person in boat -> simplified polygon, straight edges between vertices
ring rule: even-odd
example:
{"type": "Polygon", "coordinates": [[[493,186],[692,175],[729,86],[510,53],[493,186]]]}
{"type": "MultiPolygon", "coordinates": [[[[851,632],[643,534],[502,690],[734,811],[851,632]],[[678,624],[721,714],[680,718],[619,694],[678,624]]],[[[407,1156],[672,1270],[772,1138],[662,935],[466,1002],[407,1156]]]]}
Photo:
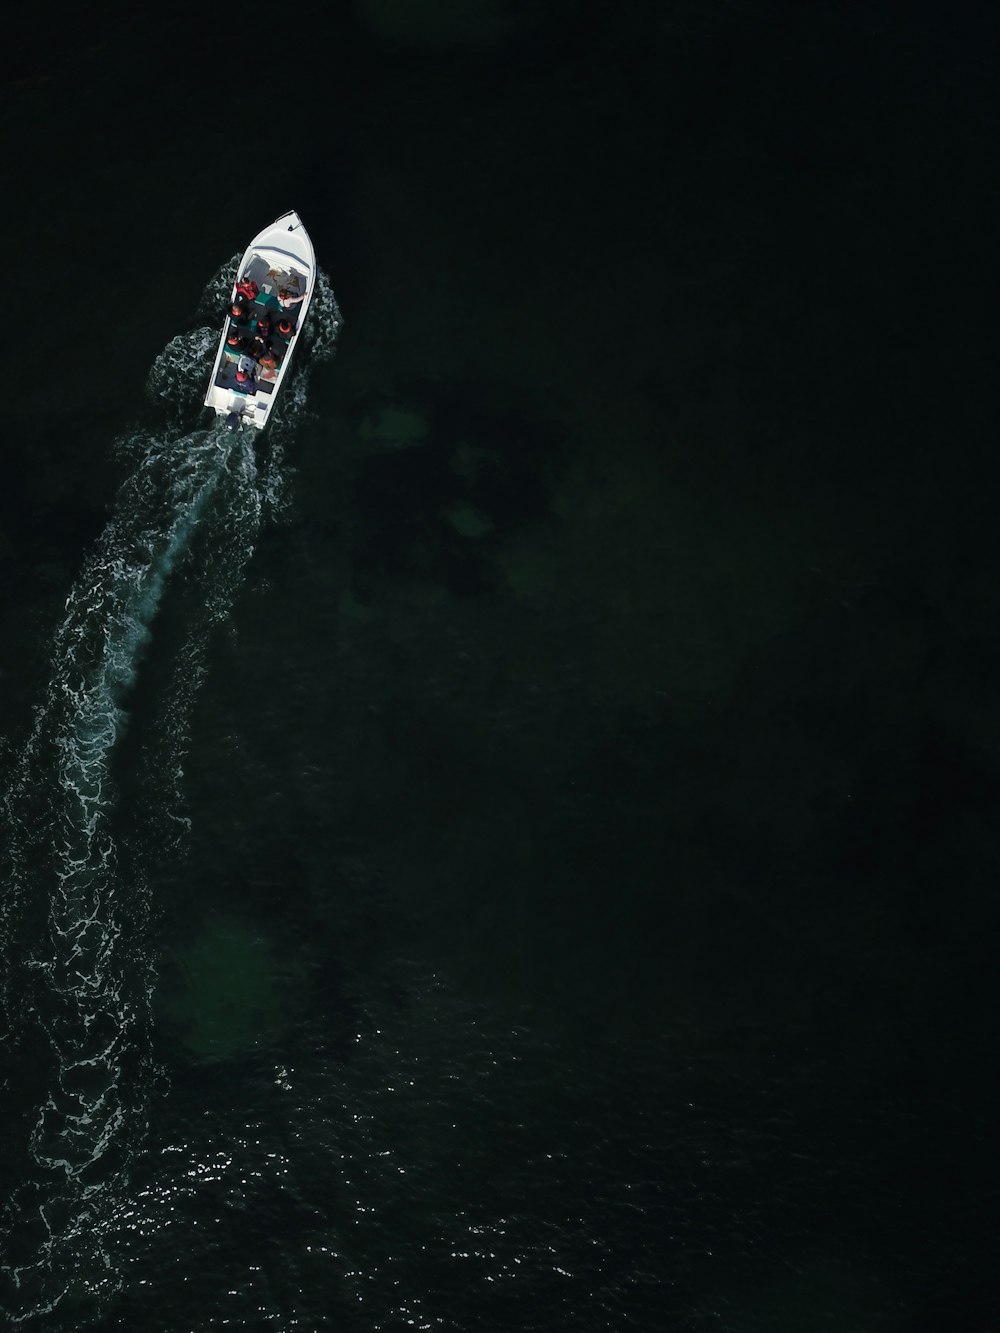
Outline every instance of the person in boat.
{"type": "Polygon", "coordinates": [[[249,394],[254,394],[256,390],[256,377],[254,371],[253,364],[243,357],[237,369],[235,377],[237,389],[249,394]]]}
{"type": "Polygon", "coordinates": [[[259,331],[249,342],[247,349],[248,354],[260,365],[265,365],[265,358],[271,355],[271,346],[270,339],[261,337],[259,331]]]}
{"type": "Polygon", "coordinates": [[[246,350],[247,340],[243,335],[238,327],[234,324],[231,324],[226,338],[226,346],[227,350],[233,353],[242,353],[246,350]]]}
{"type": "Polygon", "coordinates": [[[273,323],[269,316],[265,315],[258,320],[255,333],[249,344],[248,352],[263,370],[275,370],[281,361],[272,344],[272,337],[274,329],[273,323]]]}
{"type": "Polygon", "coordinates": [[[238,298],[231,303],[230,314],[235,324],[241,327],[245,327],[249,324],[251,317],[248,302],[243,298],[238,298]]]}
{"type": "Polygon", "coordinates": [[[275,326],[277,332],[285,339],[289,339],[295,331],[294,321],[288,315],[283,315],[277,322],[275,326]]]}
{"type": "Polygon", "coordinates": [[[283,309],[287,309],[295,305],[301,304],[307,295],[307,291],[302,291],[281,287],[278,292],[278,299],[279,303],[283,309]]]}
{"type": "Polygon", "coordinates": [[[245,277],[236,284],[235,290],[238,296],[242,296],[248,301],[254,301],[258,294],[259,288],[257,283],[245,277]]]}

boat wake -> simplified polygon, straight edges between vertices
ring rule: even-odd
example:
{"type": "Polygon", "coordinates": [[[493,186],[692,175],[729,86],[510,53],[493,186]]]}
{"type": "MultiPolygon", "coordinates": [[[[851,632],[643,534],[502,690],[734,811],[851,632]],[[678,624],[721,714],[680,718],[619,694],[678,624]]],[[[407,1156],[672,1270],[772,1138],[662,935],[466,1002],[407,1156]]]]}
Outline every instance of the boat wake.
{"type": "MultiPolygon", "coordinates": [[[[312,340],[320,355],[302,358],[281,419],[276,418],[264,477],[258,472],[252,432],[229,435],[219,422],[207,430],[184,430],[184,421],[197,406],[217,334],[205,329],[173,339],[150,372],[148,391],[174,415],[171,424],[156,434],[133,432],[115,442],[116,451],[131,466],[110,520],[69,593],[52,648],[48,685],[4,793],[0,813],[6,826],[7,887],[2,908],[7,1066],[18,1100],[27,1102],[26,1144],[10,1146],[18,1182],[0,1220],[2,1301],[11,1324],[50,1311],[67,1296],[87,1300],[112,1294],[122,1282],[102,1240],[128,1190],[131,1168],[143,1146],[153,1069],[151,1034],[152,962],[148,855],[155,840],[131,838],[116,801],[114,755],[127,721],[126,703],[172,573],[181,569],[199,594],[157,703],[158,737],[147,750],[142,777],[160,829],[160,845],[184,840],[181,782],[191,718],[212,627],[227,616],[243,577],[266,506],[278,507],[284,433],[301,420],[309,365],[332,354],[340,314],[325,278],[310,313],[312,326],[326,317],[331,325],[312,340]]],[[[228,283],[224,266],[205,294],[228,283]]]]}

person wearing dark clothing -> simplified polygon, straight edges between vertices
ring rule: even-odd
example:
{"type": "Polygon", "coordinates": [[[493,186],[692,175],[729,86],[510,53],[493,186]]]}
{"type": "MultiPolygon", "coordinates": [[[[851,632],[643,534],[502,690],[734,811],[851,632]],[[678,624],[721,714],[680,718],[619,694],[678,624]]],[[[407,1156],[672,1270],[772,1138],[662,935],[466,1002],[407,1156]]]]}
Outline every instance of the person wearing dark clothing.
{"type": "Polygon", "coordinates": [[[235,375],[235,387],[240,391],[251,395],[257,392],[257,377],[255,363],[248,355],[240,356],[235,375]]]}

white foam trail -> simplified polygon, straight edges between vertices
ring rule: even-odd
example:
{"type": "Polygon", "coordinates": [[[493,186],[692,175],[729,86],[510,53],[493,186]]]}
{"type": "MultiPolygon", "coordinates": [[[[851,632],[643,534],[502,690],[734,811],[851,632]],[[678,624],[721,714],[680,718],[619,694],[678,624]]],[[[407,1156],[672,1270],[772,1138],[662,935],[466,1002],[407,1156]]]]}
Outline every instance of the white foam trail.
{"type": "Polygon", "coordinates": [[[50,1306],[67,1276],[86,1270],[91,1287],[107,1280],[97,1229],[99,1197],[121,1184],[137,1145],[137,1136],[123,1131],[144,1105],[149,1042],[151,976],[143,932],[149,904],[142,879],[123,884],[114,830],[111,755],[125,722],[123,697],[131,684],[168,578],[229,464],[234,442],[219,430],[149,440],[141,463],[119,493],[115,512],[69,596],[53,648],[50,683],[5,802],[11,833],[12,880],[6,905],[8,933],[26,947],[5,999],[9,1018],[29,1048],[44,1034],[50,1049],[49,1089],[30,1136],[27,1182],[5,1217],[6,1229],[35,1227],[39,1244],[25,1262],[4,1262],[3,1271],[19,1294],[20,1317],[50,1306]],[[48,903],[43,924],[26,938],[11,915],[42,895],[48,903]]]}
{"type": "MultiPolygon", "coordinates": [[[[211,626],[227,615],[253,549],[263,504],[281,500],[284,439],[303,414],[309,363],[332,357],[340,316],[329,283],[322,276],[302,335],[305,342],[269,431],[268,472],[262,487],[256,473],[254,432],[227,435],[220,426],[184,433],[180,423],[199,404],[218,334],[203,329],[171,340],[149,374],[148,392],[172,413],[175,425],[155,436],[132,433],[113,446],[134,468],[117,497],[114,513],[65,602],[65,616],[55,635],[48,687],[2,803],[8,834],[9,883],[0,909],[6,958],[3,999],[14,1051],[33,1062],[47,1043],[48,1068],[27,1150],[23,1184],[4,1210],[0,1231],[6,1242],[0,1272],[5,1282],[8,1320],[17,1323],[52,1309],[68,1291],[100,1295],[117,1289],[121,1280],[102,1243],[116,1199],[124,1199],[131,1164],[142,1147],[152,1073],[150,1050],[152,959],[146,935],[149,906],[145,867],[140,861],[123,876],[116,833],[111,756],[127,719],[124,707],[170,575],[187,555],[194,531],[209,517],[201,574],[206,596],[185,640],[164,698],[162,742],[149,763],[150,785],[159,791],[163,818],[177,817],[192,702],[204,672],[204,654],[211,626]]],[[[229,261],[208,286],[206,297],[218,310],[228,296],[236,261],[229,261]]]]}
{"type": "Polygon", "coordinates": [[[205,656],[213,628],[226,620],[243,579],[261,523],[263,498],[251,434],[244,433],[231,461],[200,562],[191,561],[201,605],[190,617],[183,640],[177,651],[172,676],[157,702],[156,717],[142,761],[142,784],[146,808],[153,821],[149,850],[161,861],[169,854],[179,855],[190,821],[184,816],[183,765],[190,742],[191,711],[206,671],[205,656]]]}

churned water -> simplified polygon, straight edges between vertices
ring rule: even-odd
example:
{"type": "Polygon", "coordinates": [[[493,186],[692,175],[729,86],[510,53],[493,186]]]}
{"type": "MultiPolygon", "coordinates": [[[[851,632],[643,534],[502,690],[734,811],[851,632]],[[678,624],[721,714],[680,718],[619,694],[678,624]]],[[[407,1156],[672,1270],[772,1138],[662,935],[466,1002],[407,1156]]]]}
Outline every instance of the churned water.
{"type": "MultiPolygon", "coordinates": [[[[154,1075],[150,1036],[156,966],[150,926],[150,854],[183,856],[182,779],[192,705],[202,676],[208,635],[229,613],[259,528],[262,507],[280,504],[281,438],[304,415],[308,367],[298,368],[279,409],[267,470],[260,476],[250,434],[229,435],[220,424],[192,431],[183,424],[195,416],[218,332],[202,329],[171,341],[149,372],[148,393],[169,406],[173,423],[151,433],[129,433],[112,444],[129,470],[107,524],[70,592],[51,648],[49,682],[3,798],[8,862],[4,904],[5,1010],[15,1063],[32,1067],[28,1085],[44,1089],[27,1142],[27,1168],[4,1213],[5,1278],[10,1291],[8,1313],[15,1323],[52,1311],[67,1294],[118,1291],[123,1277],[104,1243],[111,1220],[122,1203],[137,1153],[145,1148],[154,1075]],[[140,769],[147,822],[124,832],[133,845],[120,850],[114,753],[127,723],[126,702],[152,638],[151,627],[172,576],[184,567],[200,598],[166,679],[140,769]]],[[[341,317],[325,277],[314,297],[313,327],[302,332],[310,365],[331,356],[341,317]]],[[[220,307],[232,284],[235,260],[224,267],[205,293],[211,307],[220,307]]]]}

